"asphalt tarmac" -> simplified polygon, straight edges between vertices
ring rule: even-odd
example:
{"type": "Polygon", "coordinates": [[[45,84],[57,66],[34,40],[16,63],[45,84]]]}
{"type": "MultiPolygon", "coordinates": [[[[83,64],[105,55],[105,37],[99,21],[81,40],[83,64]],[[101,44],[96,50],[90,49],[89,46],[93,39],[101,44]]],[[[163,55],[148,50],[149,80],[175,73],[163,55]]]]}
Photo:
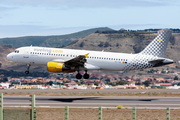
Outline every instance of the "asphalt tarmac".
{"type": "MultiPolygon", "coordinates": [[[[122,97],[113,97],[109,96],[89,97],[75,96],[71,97],[67,96],[36,96],[36,107],[49,108],[65,108],[63,107],[68,106],[71,108],[89,108],[98,107],[100,106],[105,107],[114,108],[119,105],[130,107],[154,107],[152,108],[161,107],[167,107],[180,108],[180,97],[136,97],[126,97],[128,96],[122,97]]],[[[30,107],[31,102],[30,99],[32,99],[28,96],[4,96],[4,107],[30,107]]]]}
{"type": "Polygon", "coordinates": [[[180,89],[88,89],[82,90],[74,89],[70,90],[66,89],[43,89],[45,90],[39,89],[10,89],[12,90],[8,89],[7,90],[5,89],[1,89],[0,92],[5,93],[97,93],[95,92],[104,93],[143,93],[148,92],[153,93],[157,92],[155,93],[180,93],[180,89]]]}
{"type": "MultiPolygon", "coordinates": [[[[66,106],[68,106],[72,108],[90,108],[102,106],[102,107],[115,108],[119,105],[130,107],[148,107],[157,108],[162,107],[166,108],[167,107],[171,107],[180,109],[180,97],[148,97],[130,96],[132,97],[124,96],[73,96],[36,96],[36,107],[51,108],[63,108],[66,106]]],[[[92,89],[82,90],[56,90],[46,89],[48,90],[34,89],[25,90],[17,89],[13,89],[11,90],[0,90],[0,92],[4,93],[4,107],[30,107],[31,102],[30,99],[31,99],[28,95],[26,96],[6,96],[5,93],[23,93],[27,94],[50,93],[97,93],[144,93],[148,92],[153,93],[180,93],[180,90],[156,89],[105,89],[103,90],[99,89],[90,90],[92,89]]]]}

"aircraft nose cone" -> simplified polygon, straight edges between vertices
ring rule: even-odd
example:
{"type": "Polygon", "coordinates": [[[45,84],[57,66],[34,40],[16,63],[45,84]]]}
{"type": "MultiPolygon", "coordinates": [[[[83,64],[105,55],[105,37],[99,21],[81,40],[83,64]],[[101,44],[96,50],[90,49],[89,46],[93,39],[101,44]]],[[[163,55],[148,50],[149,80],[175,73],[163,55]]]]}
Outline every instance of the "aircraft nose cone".
{"type": "Polygon", "coordinates": [[[14,57],[10,54],[8,54],[7,57],[8,60],[10,60],[14,57]]]}

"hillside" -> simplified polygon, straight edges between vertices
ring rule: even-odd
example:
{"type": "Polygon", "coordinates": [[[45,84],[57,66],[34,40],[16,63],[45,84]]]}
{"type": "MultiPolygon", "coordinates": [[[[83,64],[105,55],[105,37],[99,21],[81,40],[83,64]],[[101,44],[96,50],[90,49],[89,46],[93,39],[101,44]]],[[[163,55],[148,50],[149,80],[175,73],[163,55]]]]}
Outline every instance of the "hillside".
{"type": "Polygon", "coordinates": [[[3,46],[12,45],[13,49],[14,48],[25,46],[31,46],[29,45],[38,46],[55,47],[63,47],[69,45],[67,44],[72,44],[76,42],[80,39],[88,35],[97,31],[98,30],[106,31],[107,30],[112,30],[112,29],[105,27],[100,27],[102,28],[98,28],[90,29],[86,30],[75,33],[70,34],[66,35],[47,36],[30,36],[24,37],[8,38],[1,38],[0,41],[0,46],[3,46]]]}

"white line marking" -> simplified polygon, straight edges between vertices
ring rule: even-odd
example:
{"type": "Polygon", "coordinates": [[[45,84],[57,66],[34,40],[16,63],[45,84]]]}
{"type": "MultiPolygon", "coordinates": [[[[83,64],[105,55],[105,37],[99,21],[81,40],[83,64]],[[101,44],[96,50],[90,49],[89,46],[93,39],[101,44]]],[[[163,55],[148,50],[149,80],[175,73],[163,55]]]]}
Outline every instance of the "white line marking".
{"type": "MultiPolygon", "coordinates": [[[[62,105],[66,104],[73,105],[145,105],[145,106],[149,105],[147,106],[152,105],[158,105],[156,106],[162,105],[166,105],[166,106],[170,105],[174,105],[179,106],[180,104],[159,104],[161,103],[153,104],[149,103],[151,104],[145,104],[131,103],[36,103],[36,105],[45,105],[43,104],[52,105],[62,105]]],[[[13,105],[26,104],[27,106],[27,104],[31,105],[31,103],[4,103],[4,105],[13,105]]]]}

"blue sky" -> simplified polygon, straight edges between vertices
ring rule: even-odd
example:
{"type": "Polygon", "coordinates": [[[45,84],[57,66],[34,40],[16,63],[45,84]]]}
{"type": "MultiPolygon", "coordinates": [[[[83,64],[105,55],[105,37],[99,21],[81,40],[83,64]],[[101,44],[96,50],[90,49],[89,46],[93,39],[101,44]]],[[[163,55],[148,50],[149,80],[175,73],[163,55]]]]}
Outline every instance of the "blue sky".
{"type": "Polygon", "coordinates": [[[0,0],[0,38],[8,37],[27,36],[33,35],[37,36],[56,35],[60,35],[72,33],[91,28],[102,27],[109,27],[113,29],[118,30],[122,28],[135,30],[139,29],[156,28],[180,28],[180,0],[0,0]]]}

